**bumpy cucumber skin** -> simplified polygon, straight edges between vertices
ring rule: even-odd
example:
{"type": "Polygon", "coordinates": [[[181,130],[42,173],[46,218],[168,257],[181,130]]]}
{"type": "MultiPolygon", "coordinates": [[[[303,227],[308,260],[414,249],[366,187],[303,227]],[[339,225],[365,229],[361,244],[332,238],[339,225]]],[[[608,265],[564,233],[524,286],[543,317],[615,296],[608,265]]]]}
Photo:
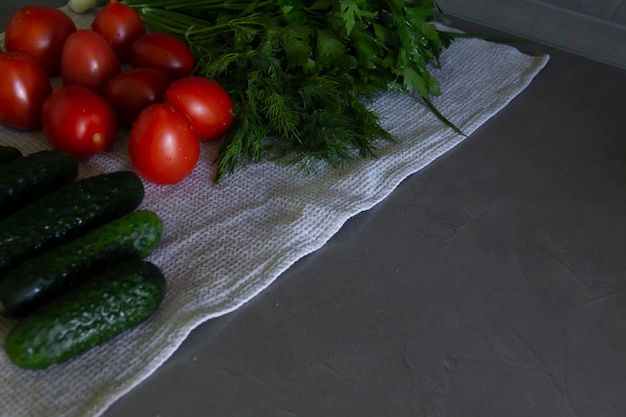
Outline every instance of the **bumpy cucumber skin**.
{"type": "Polygon", "coordinates": [[[36,152],[14,160],[8,163],[0,165],[0,218],[8,215],[27,204],[67,183],[74,181],[78,174],[78,162],[71,154],[55,150],[47,150],[36,152]]]}
{"type": "Polygon", "coordinates": [[[0,220],[0,276],[4,275],[8,269],[36,253],[71,239],[91,229],[125,215],[138,207],[144,196],[144,188],[141,180],[133,171],[118,171],[111,173],[103,174],[82,179],[66,185],[42,197],[16,212],[0,220]]]}
{"type": "Polygon", "coordinates": [[[55,364],[64,362],[93,348],[136,326],[153,315],[161,303],[165,293],[166,285],[165,278],[157,266],[149,262],[141,260],[129,260],[111,266],[102,273],[52,301],[17,323],[9,332],[5,340],[5,349],[10,360],[19,367],[30,369],[43,369],[55,364]]]}
{"type": "Polygon", "coordinates": [[[23,156],[23,154],[17,148],[10,146],[0,146],[0,164],[4,164],[5,163],[10,162],[23,156]]]}
{"type": "Polygon", "coordinates": [[[21,318],[87,278],[96,269],[100,269],[109,262],[127,258],[145,258],[159,245],[163,232],[163,224],[157,214],[148,210],[138,210],[90,231],[72,240],[29,258],[8,271],[4,278],[0,281],[0,312],[6,317],[21,318]]]}

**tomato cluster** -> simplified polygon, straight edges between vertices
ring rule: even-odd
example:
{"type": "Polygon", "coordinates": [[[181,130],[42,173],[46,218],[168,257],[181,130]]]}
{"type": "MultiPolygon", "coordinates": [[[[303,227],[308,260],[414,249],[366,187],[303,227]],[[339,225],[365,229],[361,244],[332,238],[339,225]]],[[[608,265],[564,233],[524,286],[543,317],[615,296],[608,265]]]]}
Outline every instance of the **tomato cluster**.
{"type": "Polygon", "coordinates": [[[116,137],[119,128],[129,129],[128,146],[129,158],[136,172],[148,181],[160,184],[174,184],[187,177],[196,166],[200,155],[200,142],[218,139],[224,135],[232,123],[232,102],[227,92],[216,81],[193,75],[195,58],[187,44],[171,35],[147,31],[138,13],[127,5],[112,0],[97,12],[90,29],[78,29],[70,17],[58,9],[41,6],[27,6],[20,9],[10,18],[5,34],[5,53],[0,48],[0,125],[17,130],[43,129],[48,140],[53,147],[70,153],[81,160],[107,150],[116,137]],[[53,90],[51,77],[60,77],[62,87],[53,90]]]}

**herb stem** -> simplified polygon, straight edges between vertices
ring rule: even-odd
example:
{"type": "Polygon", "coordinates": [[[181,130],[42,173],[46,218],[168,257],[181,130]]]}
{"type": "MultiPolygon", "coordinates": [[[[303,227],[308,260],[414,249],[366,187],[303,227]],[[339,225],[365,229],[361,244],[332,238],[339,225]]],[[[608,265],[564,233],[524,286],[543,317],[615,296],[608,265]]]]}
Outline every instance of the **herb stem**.
{"type": "Polygon", "coordinates": [[[183,14],[170,11],[164,12],[160,9],[148,8],[142,8],[137,10],[144,19],[150,26],[156,29],[160,29],[179,36],[203,36],[210,37],[225,33],[231,32],[237,27],[242,27],[246,26],[253,27],[266,28],[267,24],[259,20],[250,19],[256,15],[250,15],[244,18],[235,18],[223,23],[213,24],[201,19],[196,19],[183,14]]]}
{"type": "Polygon", "coordinates": [[[201,0],[196,0],[182,1],[174,3],[170,0],[123,0],[123,3],[135,8],[160,8],[166,10],[172,10],[196,7],[201,9],[212,10],[221,10],[225,11],[232,10],[239,10],[256,9],[268,6],[275,6],[277,2],[267,0],[254,2],[238,0],[215,0],[211,1],[201,0]]]}

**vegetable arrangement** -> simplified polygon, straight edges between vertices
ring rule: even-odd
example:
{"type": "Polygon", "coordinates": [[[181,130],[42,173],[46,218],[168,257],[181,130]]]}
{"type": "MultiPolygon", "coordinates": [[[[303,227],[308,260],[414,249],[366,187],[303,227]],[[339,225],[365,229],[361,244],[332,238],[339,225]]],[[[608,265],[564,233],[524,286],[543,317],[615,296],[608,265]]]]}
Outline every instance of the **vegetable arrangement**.
{"type": "Polygon", "coordinates": [[[145,195],[141,179],[158,184],[175,184],[187,177],[198,163],[202,142],[221,140],[216,180],[242,164],[271,159],[299,164],[303,170],[314,170],[321,162],[336,167],[355,158],[374,156],[378,141],[393,139],[367,104],[381,92],[392,91],[416,94],[447,126],[456,129],[433,105],[430,98],[441,93],[437,80],[428,72],[454,37],[437,29],[432,21],[442,16],[434,0],[256,0],[70,0],[69,7],[79,13],[100,5],[90,30],[78,29],[67,15],[56,9],[29,5],[12,16],[6,28],[5,51],[0,53],[0,126],[18,130],[42,129],[53,150],[24,155],[18,149],[0,145],[0,314],[19,320],[4,340],[8,356],[18,366],[37,369],[67,360],[143,322],[155,312],[164,297],[165,279],[158,267],[144,260],[161,242],[162,224],[155,212],[136,210],[145,195]],[[128,157],[134,169],[77,180],[77,162],[106,151],[118,137],[120,128],[128,129],[128,157]],[[53,90],[51,77],[58,77],[63,85],[53,90]]]}
{"type": "Polygon", "coordinates": [[[0,303],[0,314],[19,320],[10,330],[4,342],[8,357],[19,367],[39,369],[65,361],[94,347],[141,323],[154,313],[164,297],[165,278],[157,266],[145,260],[159,244],[163,233],[162,221],[153,211],[136,209],[144,198],[143,182],[131,171],[114,172],[77,180],[77,161],[69,154],[58,150],[42,151],[24,156],[16,148],[2,147],[2,154],[12,156],[0,164],[0,303]]]}

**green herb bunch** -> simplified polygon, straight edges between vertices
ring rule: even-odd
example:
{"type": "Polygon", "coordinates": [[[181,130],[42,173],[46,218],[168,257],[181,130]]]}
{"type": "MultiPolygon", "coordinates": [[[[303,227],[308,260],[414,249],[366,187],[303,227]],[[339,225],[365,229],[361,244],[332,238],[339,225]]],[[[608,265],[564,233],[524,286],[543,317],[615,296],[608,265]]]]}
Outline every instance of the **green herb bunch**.
{"type": "Polygon", "coordinates": [[[233,99],[235,121],[219,152],[217,178],[233,171],[239,164],[271,159],[296,163],[304,170],[314,169],[321,162],[337,167],[354,158],[374,156],[379,139],[393,140],[392,136],[381,127],[380,118],[367,105],[377,94],[386,90],[418,94],[436,115],[449,126],[455,128],[432,104],[431,97],[441,94],[439,84],[429,71],[429,63],[437,63],[440,55],[453,39],[452,35],[439,30],[433,23],[442,14],[434,0],[334,0],[124,0],[137,10],[150,28],[186,39],[197,59],[196,74],[214,79],[227,89],[233,99]]]}

